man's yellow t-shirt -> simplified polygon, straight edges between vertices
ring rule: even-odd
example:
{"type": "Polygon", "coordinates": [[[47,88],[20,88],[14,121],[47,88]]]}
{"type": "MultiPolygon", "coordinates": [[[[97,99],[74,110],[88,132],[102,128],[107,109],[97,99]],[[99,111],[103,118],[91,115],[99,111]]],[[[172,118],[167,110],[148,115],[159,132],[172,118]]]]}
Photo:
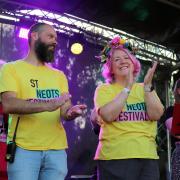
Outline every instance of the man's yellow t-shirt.
{"type": "MultiPolygon", "coordinates": [[[[104,122],[101,126],[99,137],[99,142],[96,153],[95,158],[101,160],[122,159],[137,158],[158,159],[156,148],[156,144],[155,139],[157,131],[157,121],[150,121],[146,112],[146,106],[144,100],[144,91],[143,84],[137,83],[132,86],[133,87],[129,95],[126,103],[122,111],[119,115],[117,119],[111,123],[104,122]]],[[[98,87],[95,92],[95,96],[94,98],[96,109],[98,109],[108,103],[112,101],[123,89],[123,87],[115,83],[113,84],[103,84],[98,87]]]]}
{"type": "MultiPolygon", "coordinates": [[[[34,66],[22,60],[18,60],[13,62],[5,64],[2,69],[0,75],[0,92],[12,91],[16,93],[18,98],[33,102],[43,101],[47,101],[51,99],[60,97],[63,92],[68,92],[68,86],[67,79],[63,72],[58,70],[54,69],[48,65],[38,66],[34,66]]],[[[16,114],[10,114],[10,118],[12,118],[12,121],[9,127],[8,139],[12,139],[18,117],[20,117],[19,125],[17,131],[16,138],[16,142],[19,147],[30,150],[38,150],[63,149],[67,148],[67,141],[65,131],[61,122],[60,115],[60,109],[52,112],[45,112],[29,114],[20,115],[16,114]]]]}

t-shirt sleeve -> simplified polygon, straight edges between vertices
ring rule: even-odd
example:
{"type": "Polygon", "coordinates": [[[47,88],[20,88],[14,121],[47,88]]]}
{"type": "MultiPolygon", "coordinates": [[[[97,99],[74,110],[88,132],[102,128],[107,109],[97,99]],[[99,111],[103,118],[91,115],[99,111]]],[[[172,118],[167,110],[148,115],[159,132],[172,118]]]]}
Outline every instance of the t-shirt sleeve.
{"type": "Polygon", "coordinates": [[[106,85],[102,85],[98,87],[97,87],[95,91],[94,99],[94,103],[97,111],[100,107],[101,107],[105,105],[110,102],[113,98],[113,95],[110,88],[106,85]]]}
{"type": "Polygon", "coordinates": [[[17,81],[15,69],[14,69],[12,64],[7,64],[3,65],[3,66],[0,72],[0,93],[4,92],[9,91],[17,92],[18,90],[18,83],[17,81]]]}

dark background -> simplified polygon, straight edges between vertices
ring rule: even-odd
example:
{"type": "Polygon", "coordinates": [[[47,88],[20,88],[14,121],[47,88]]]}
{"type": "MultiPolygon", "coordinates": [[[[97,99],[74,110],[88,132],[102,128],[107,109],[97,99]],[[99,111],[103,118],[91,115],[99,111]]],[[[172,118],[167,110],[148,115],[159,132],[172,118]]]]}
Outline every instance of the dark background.
{"type": "MultiPolygon", "coordinates": [[[[95,22],[109,27],[119,29],[132,34],[141,38],[155,42],[164,45],[178,53],[180,52],[180,41],[179,43],[180,35],[180,0],[110,0],[63,0],[44,0],[46,1],[39,0],[35,0],[31,1],[27,0],[15,0],[12,2],[16,2],[20,4],[25,4],[31,6],[33,6],[51,11],[59,13],[66,13],[74,15],[85,19],[89,21],[95,22]]],[[[9,6],[9,3],[6,8],[12,9],[18,6],[14,5],[9,6]]],[[[13,0],[1,0],[2,4],[5,2],[10,2],[13,0]]]]}

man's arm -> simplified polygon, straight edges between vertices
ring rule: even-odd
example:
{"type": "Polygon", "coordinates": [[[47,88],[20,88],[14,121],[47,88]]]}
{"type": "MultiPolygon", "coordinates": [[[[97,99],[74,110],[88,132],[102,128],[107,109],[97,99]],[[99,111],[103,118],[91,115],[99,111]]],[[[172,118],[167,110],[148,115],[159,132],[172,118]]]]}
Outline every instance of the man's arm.
{"type": "Polygon", "coordinates": [[[61,106],[61,110],[60,113],[61,111],[60,115],[63,119],[67,120],[71,120],[69,119],[71,118],[67,117],[67,113],[68,111],[72,106],[72,104],[70,100],[68,101],[64,104],[61,106]]]}
{"type": "Polygon", "coordinates": [[[67,93],[61,94],[63,95],[59,98],[54,99],[47,102],[33,102],[21,99],[16,97],[16,93],[14,92],[5,92],[1,94],[4,113],[13,114],[29,114],[42,112],[47,111],[51,112],[57,109],[65,103],[70,99],[70,95],[67,93]]]}
{"type": "Polygon", "coordinates": [[[72,120],[79,116],[81,116],[83,114],[83,110],[87,108],[87,106],[83,104],[79,105],[74,105],[73,107],[70,100],[66,101],[61,107],[61,117],[63,117],[63,119],[68,120],[72,120]]]}

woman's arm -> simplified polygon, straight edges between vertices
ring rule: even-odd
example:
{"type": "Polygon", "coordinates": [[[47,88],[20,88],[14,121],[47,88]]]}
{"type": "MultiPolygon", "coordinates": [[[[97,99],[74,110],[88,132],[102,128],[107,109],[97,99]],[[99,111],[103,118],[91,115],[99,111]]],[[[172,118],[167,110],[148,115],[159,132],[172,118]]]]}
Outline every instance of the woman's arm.
{"type": "Polygon", "coordinates": [[[118,117],[122,110],[125,104],[128,97],[129,93],[127,88],[123,88],[125,89],[121,91],[112,101],[105,105],[100,108],[99,108],[98,112],[100,116],[101,116],[103,120],[107,122],[111,122],[115,120],[118,117]]]}
{"type": "Polygon", "coordinates": [[[164,111],[164,107],[160,101],[156,93],[154,92],[156,91],[148,92],[145,91],[145,101],[148,117],[149,115],[150,120],[159,120],[161,116],[162,116],[164,111]]]}
{"type": "Polygon", "coordinates": [[[164,108],[157,95],[154,91],[149,90],[148,92],[147,89],[152,87],[152,80],[157,66],[157,62],[155,62],[152,67],[152,68],[149,69],[144,79],[144,94],[146,95],[144,95],[146,107],[147,109],[147,113],[151,121],[152,120],[159,120],[162,115],[163,115],[164,109],[164,108]]]}
{"type": "Polygon", "coordinates": [[[99,108],[98,112],[102,119],[107,122],[111,122],[115,120],[116,120],[117,116],[118,117],[122,110],[125,105],[126,102],[133,85],[135,81],[135,79],[133,73],[133,66],[131,63],[129,70],[129,72],[125,80],[126,83],[124,84],[125,88],[110,102],[106,104],[100,108],[99,108]]]}

